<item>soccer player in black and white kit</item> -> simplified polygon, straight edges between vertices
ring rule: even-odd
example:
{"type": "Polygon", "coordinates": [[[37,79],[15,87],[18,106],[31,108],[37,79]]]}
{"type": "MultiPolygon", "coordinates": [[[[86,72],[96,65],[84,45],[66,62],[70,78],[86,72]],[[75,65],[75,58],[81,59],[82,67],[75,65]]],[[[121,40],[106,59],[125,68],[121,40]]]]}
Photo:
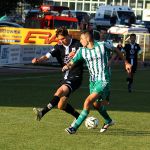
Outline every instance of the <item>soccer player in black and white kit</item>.
{"type": "MultiPolygon", "coordinates": [[[[79,88],[82,82],[83,66],[84,61],[81,61],[75,65],[70,71],[66,71],[64,75],[64,79],[63,79],[60,87],[58,88],[53,97],[50,101],[45,107],[41,109],[37,108],[33,108],[33,110],[36,115],[36,118],[39,122],[43,116],[53,108],[58,105],[58,108],[65,111],[70,114],[76,118],[71,125],[72,127],[80,114],[69,104],[68,103],[68,98],[71,93],[72,92],[79,88]]],[[[72,39],[69,35],[67,29],[63,28],[59,28],[56,32],[56,36],[61,43],[62,44],[56,44],[51,52],[49,52],[45,55],[39,58],[34,58],[32,61],[32,63],[36,63],[41,62],[47,60],[52,56],[52,57],[56,57],[58,61],[62,67],[66,65],[75,54],[79,47],[81,46],[79,41],[75,39],[72,39]]],[[[110,123],[105,125],[105,128],[102,128],[100,132],[102,132],[106,131],[109,126],[114,124],[104,108],[102,111],[100,108],[100,112],[101,116],[107,121],[112,123],[110,123]]],[[[97,105],[93,105],[95,109],[99,109],[100,105],[98,103],[97,105]]]]}
{"type": "MultiPolygon", "coordinates": [[[[71,93],[72,92],[79,88],[82,82],[83,67],[83,63],[81,60],[72,70],[64,72],[64,77],[59,88],[56,91],[53,97],[50,101],[43,109],[33,108],[33,110],[36,115],[36,119],[39,121],[40,121],[42,117],[54,107],[58,105],[58,108],[65,111],[70,114],[76,118],[78,118],[79,114],[71,105],[67,103],[67,100],[69,96],[71,93]]],[[[45,55],[40,57],[41,58],[34,58],[32,61],[32,63],[38,63],[47,60],[52,56],[52,57],[56,57],[59,63],[62,67],[67,64],[74,55],[80,46],[81,46],[79,41],[75,39],[71,38],[72,37],[68,34],[68,30],[66,28],[62,27],[56,30],[56,36],[60,42],[60,44],[56,44],[51,52],[49,52],[45,55]]]]}
{"type": "Polygon", "coordinates": [[[131,34],[130,37],[130,43],[126,44],[125,45],[122,51],[123,52],[125,52],[126,58],[126,59],[128,62],[129,63],[132,65],[132,68],[130,73],[128,73],[128,76],[126,80],[127,80],[128,86],[128,91],[131,92],[132,92],[132,88],[133,78],[137,68],[138,60],[138,54],[141,54],[142,51],[141,50],[140,45],[136,43],[136,36],[135,34],[131,34]]]}

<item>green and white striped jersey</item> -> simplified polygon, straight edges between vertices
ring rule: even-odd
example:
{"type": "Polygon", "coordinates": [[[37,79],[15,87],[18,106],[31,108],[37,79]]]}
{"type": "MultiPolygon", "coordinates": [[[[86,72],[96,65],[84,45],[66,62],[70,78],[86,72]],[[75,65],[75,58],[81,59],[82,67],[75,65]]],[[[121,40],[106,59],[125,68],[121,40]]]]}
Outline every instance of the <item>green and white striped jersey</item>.
{"type": "Polygon", "coordinates": [[[94,48],[92,49],[85,48],[83,47],[79,48],[79,49],[76,54],[72,60],[73,63],[75,63],[81,60],[83,60],[85,61],[89,71],[90,75],[90,81],[99,81],[99,80],[108,82],[109,80],[110,82],[110,76],[109,67],[107,65],[108,61],[110,57],[111,50],[113,50],[113,47],[110,47],[107,42],[98,42],[94,41],[94,48]]]}

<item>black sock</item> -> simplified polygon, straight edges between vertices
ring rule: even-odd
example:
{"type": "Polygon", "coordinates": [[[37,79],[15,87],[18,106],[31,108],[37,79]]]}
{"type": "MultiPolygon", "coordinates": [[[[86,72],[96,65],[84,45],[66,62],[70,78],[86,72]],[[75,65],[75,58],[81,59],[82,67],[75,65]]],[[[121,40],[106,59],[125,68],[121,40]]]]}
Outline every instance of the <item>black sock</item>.
{"type": "Polygon", "coordinates": [[[126,79],[129,85],[131,85],[133,82],[133,78],[128,78],[126,79]]]}
{"type": "Polygon", "coordinates": [[[128,78],[130,77],[126,78],[126,81],[129,83],[130,78],[128,78]]]}
{"type": "Polygon", "coordinates": [[[52,100],[51,100],[49,104],[42,109],[42,116],[43,116],[48,112],[54,107],[57,105],[60,99],[58,96],[54,96],[52,100]]]}
{"type": "Polygon", "coordinates": [[[127,83],[131,86],[133,82],[133,79],[131,78],[129,78],[128,82],[130,83],[127,83]]]}
{"type": "Polygon", "coordinates": [[[133,79],[131,77],[129,82],[130,82],[131,85],[133,83],[133,79]]]}
{"type": "Polygon", "coordinates": [[[67,102],[66,108],[63,109],[64,111],[70,114],[76,118],[77,119],[80,114],[69,104],[67,102]]]}

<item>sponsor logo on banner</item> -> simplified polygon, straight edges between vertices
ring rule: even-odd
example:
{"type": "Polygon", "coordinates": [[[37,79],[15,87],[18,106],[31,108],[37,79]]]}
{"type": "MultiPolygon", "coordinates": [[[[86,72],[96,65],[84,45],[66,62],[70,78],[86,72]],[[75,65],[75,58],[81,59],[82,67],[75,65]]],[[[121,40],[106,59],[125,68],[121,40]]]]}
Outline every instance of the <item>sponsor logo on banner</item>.
{"type": "MultiPolygon", "coordinates": [[[[53,45],[57,44],[58,40],[56,37],[55,32],[57,30],[51,29],[38,29],[22,28],[4,27],[0,27],[0,44],[8,44],[31,45],[53,45]]],[[[79,39],[80,31],[78,30],[69,30],[69,33],[75,38],[79,39]]]]}
{"type": "Polygon", "coordinates": [[[55,34],[55,30],[36,29],[19,28],[5,27],[0,27],[0,44],[12,44],[29,45],[45,45],[47,44],[54,45],[56,44],[58,40],[56,38],[55,34]]]}

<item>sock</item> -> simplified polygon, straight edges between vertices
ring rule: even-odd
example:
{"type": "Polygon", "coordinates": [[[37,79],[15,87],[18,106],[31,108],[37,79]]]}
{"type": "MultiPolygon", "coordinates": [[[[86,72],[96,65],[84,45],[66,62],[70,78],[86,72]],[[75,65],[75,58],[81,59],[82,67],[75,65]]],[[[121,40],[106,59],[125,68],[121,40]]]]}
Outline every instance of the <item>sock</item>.
{"type": "Polygon", "coordinates": [[[127,80],[128,84],[130,84],[130,86],[133,82],[133,79],[128,77],[126,80],[127,80]]]}
{"type": "Polygon", "coordinates": [[[126,78],[127,83],[129,84],[129,82],[130,78],[128,78],[130,77],[126,78]]]}
{"type": "Polygon", "coordinates": [[[89,113],[89,111],[85,109],[83,109],[75,123],[73,127],[76,131],[80,126],[84,120],[85,120],[89,113]]]}
{"type": "Polygon", "coordinates": [[[129,84],[131,85],[133,83],[133,79],[131,78],[129,78],[129,84]]]}
{"type": "Polygon", "coordinates": [[[67,102],[66,108],[63,109],[64,111],[70,114],[76,118],[77,119],[78,118],[80,114],[69,104],[67,102]]]}
{"type": "Polygon", "coordinates": [[[108,114],[106,110],[106,107],[104,106],[102,106],[98,109],[97,109],[100,114],[104,119],[105,120],[105,124],[109,124],[112,120],[108,114]]]}
{"type": "Polygon", "coordinates": [[[54,107],[57,105],[60,99],[58,96],[54,96],[52,100],[51,100],[49,104],[42,109],[42,116],[43,116],[48,112],[54,107]]]}

